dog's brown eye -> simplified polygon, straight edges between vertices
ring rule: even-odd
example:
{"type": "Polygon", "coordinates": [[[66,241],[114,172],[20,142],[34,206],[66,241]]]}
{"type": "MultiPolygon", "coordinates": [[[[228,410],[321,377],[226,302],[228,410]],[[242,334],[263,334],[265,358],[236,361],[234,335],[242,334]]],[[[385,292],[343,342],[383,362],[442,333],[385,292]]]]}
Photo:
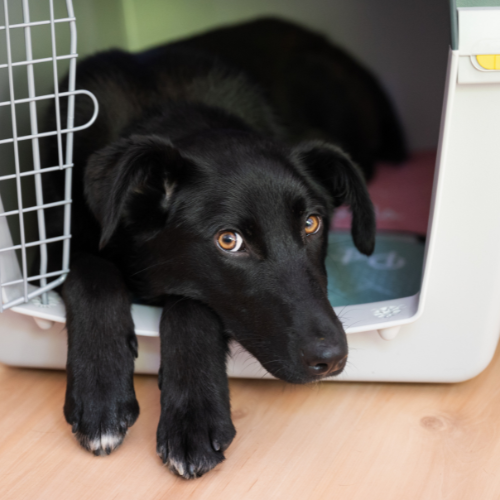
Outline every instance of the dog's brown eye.
{"type": "Polygon", "coordinates": [[[307,218],[307,219],[305,223],[305,231],[307,235],[310,235],[315,233],[319,230],[320,224],[320,219],[317,215],[312,215],[307,218]]]}
{"type": "Polygon", "coordinates": [[[230,252],[237,252],[241,247],[243,243],[243,239],[238,233],[230,231],[225,231],[220,233],[217,239],[218,245],[224,250],[230,252]]]}

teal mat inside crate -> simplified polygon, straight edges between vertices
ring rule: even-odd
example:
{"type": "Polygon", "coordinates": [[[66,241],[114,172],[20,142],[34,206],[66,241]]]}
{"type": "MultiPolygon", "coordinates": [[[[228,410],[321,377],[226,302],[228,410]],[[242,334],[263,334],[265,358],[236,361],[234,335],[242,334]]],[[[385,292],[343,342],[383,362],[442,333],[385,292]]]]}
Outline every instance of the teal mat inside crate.
{"type": "Polygon", "coordinates": [[[355,247],[349,232],[337,231],[329,234],[329,245],[326,265],[328,276],[328,293],[329,299],[333,306],[341,306],[367,303],[406,297],[416,294],[420,290],[425,244],[419,236],[393,233],[383,233],[377,234],[375,250],[373,254],[368,257],[361,254],[355,247]]]}

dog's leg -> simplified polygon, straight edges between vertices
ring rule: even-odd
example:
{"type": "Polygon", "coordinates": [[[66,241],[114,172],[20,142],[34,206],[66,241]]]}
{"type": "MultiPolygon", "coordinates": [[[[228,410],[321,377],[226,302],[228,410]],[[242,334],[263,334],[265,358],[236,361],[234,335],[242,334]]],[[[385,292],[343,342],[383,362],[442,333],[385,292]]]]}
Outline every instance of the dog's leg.
{"type": "Polygon", "coordinates": [[[212,469],[224,459],[223,451],[230,445],[236,433],[230,417],[229,391],[226,371],[227,339],[224,335],[219,318],[206,306],[198,302],[181,297],[168,297],[164,308],[160,326],[161,346],[161,368],[159,376],[159,383],[161,391],[161,414],[157,435],[157,451],[162,460],[171,471],[187,479],[198,477],[212,469]]]}
{"type": "Polygon", "coordinates": [[[62,290],[67,310],[68,348],[67,375],[67,387],[64,414],[82,446],[96,455],[108,454],[122,443],[128,428],[137,420],[139,409],[133,386],[134,359],[137,355],[137,342],[130,310],[129,294],[119,270],[111,263],[99,257],[87,255],[79,257],[72,265],[70,274],[62,290]]]}

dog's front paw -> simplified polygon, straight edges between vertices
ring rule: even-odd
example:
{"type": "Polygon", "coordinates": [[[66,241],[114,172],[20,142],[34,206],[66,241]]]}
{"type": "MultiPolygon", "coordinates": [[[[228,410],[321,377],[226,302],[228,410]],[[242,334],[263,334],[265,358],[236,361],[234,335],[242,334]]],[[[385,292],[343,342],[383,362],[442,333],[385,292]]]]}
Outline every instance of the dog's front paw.
{"type": "Polygon", "coordinates": [[[72,425],[72,430],[82,447],[98,456],[108,455],[122,443],[129,427],[134,424],[139,414],[139,406],[132,388],[132,392],[124,395],[116,394],[108,394],[104,397],[96,391],[93,395],[85,394],[77,394],[74,390],[68,391],[64,408],[64,412],[67,422],[72,425]]]}
{"type": "Polygon", "coordinates": [[[224,452],[231,443],[236,433],[235,429],[229,417],[225,417],[218,415],[211,415],[209,410],[205,409],[179,411],[168,409],[162,411],[157,434],[157,452],[166,466],[175,474],[187,479],[193,479],[201,476],[212,469],[225,459],[224,452]]]}

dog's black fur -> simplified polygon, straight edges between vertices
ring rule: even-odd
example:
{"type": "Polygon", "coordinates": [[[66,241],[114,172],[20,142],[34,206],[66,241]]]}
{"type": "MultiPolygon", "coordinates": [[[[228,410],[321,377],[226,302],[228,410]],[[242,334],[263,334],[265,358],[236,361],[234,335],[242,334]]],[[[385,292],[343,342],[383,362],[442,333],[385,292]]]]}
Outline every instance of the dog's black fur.
{"type": "MultiPolygon", "coordinates": [[[[100,103],[99,119],[91,128],[75,136],[71,271],[62,291],[67,309],[68,347],[68,382],[64,414],[81,444],[96,454],[108,453],[119,445],[140,412],[132,385],[137,343],[130,311],[131,295],[142,302],[161,305],[161,416],[157,434],[159,455],[172,471],[186,478],[198,477],[218,464],[236,432],[231,421],[226,370],[228,340],[237,339],[274,376],[293,383],[305,383],[342,372],[348,354],[345,332],[328,301],[324,262],[331,214],[335,206],[350,204],[353,214],[352,238],[360,251],[369,255],[374,248],[375,216],[362,176],[351,160],[337,145],[314,141],[291,145],[298,135],[310,136],[313,129],[348,146],[353,157],[366,158],[367,171],[378,157],[401,158],[405,149],[398,123],[382,91],[366,71],[318,36],[284,22],[267,19],[134,55],[115,50],[93,56],[79,65],[77,86],[94,92],[100,103]],[[241,251],[231,253],[222,249],[216,241],[222,230],[236,232],[245,240],[241,251]],[[322,220],[318,232],[307,235],[304,227],[311,214],[322,220]],[[364,107],[351,106],[350,94],[360,92],[364,107]],[[281,52],[271,43],[281,44],[281,52]]],[[[55,172],[45,181],[45,202],[60,200],[65,186],[61,172],[55,172]]],[[[75,124],[86,123],[91,113],[89,104],[78,99],[75,124]]],[[[61,213],[48,219],[49,236],[61,233],[61,213]]],[[[60,255],[51,254],[51,267],[60,266],[60,255]]]]}

